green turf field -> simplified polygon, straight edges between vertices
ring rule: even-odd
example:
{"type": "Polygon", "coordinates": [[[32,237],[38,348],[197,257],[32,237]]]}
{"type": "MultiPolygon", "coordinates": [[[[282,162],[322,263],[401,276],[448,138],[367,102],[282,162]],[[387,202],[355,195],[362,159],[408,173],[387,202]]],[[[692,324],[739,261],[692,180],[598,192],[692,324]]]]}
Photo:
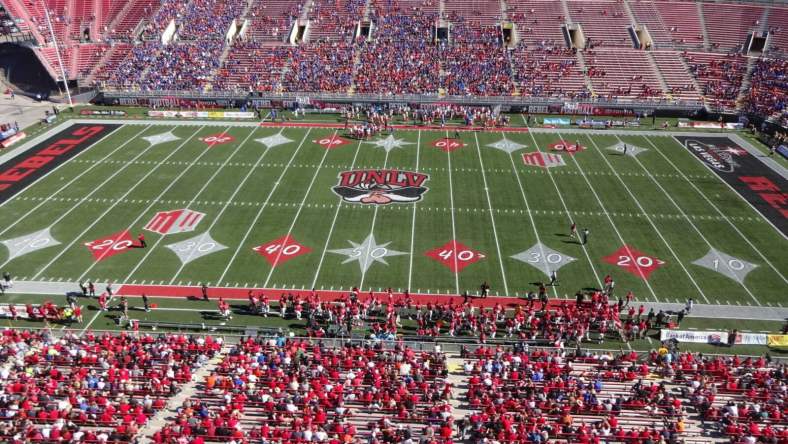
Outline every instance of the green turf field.
{"type": "Polygon", "coordinates": [[[208,281],[211,286],[285,288],[347,289],[353,286],[376,290],[388,287],[422,293],[475,292],[483,280],[490,284],[492,295],[522,295],[547,278],[546,270],[558,269],[559,285],[550,288],[551,296],[570,297],[580,288],[599,287],[606,274],[614,277],[618,295],[632,289],[638,300],[675,302],[690,298],[707,303],[782,306],[785,300],[786,238],[672,137],[602,134],[462,132],[461,146],[448,152],[435,142],[454,133],[401,130],[363,143],[349,138],[342,129],[237,127],[230,123],[169,125],[153,121],[142,125],[125,124],[0,206],[0,241],[21,245],[21,254],[11,258],[11,248],[0,249],[0,269],[10,271],[18,280],[191,285],[208,281]],[[428,189],[418,202],[381,205],[344,202],[333,190],[342,171],[380,169],[423,173],[430,177],[422,184],[428,189]],[[204,214],[190,231],[163,235],[144,229],[158,213],[182,209],[204,214]],[[525,164],[523,155],[539,151],[560,154],[564,165],[547,168],[525,164]],[[585,247],[567,236],[571,220],[591,231],[585,247]],[[716,256],[718,270],[693,264],[713,249],[724,254],[716,256]],[[586,148],[572,155],[550,148],[561,140],[586,148]],[[632,157],[608,148],[622,143],[645,150],[632,157]],[[144,232],[148,248],[122,248],[144,232]],[[346,142],[327,149],[316,142],[342,136],[346,142]],[[206,137],[223,134],[234,139],[223,144],[206,137]],[[40,231],[48,229],[48,241],[42,246],[40,231]],[[290,242],[266,245],[285,236],[290,242]],[[745,272],[726,276],[725,269],[745,272]]]}

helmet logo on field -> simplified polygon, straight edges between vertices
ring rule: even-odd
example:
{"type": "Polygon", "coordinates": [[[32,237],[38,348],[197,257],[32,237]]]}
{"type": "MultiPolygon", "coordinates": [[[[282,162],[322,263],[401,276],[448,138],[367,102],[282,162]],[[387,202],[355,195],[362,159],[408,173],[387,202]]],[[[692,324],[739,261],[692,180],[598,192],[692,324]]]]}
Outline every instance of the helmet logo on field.
{"type": "Polygon", "coordinates": [[[180,233],[193,231],[204,217],[204,213],[199,212],[187,209],[179,209],[177,210],[157,212],[153,217],[144,227],[145,230],[157,233],[163,235],[180,233]]]}
{"type": "Polygon", "coordinates": [[[339,184],[332,190],[346,202],[368,204],[410,203],[419,201],[428,188],[423,185],[429,179],[428,175],[422,173],[392,169],[383,170],[357,170],[341,172],[339,176],[339,184]]]}
{"type": "Polygon", "coordinates": [[[727,146],[718,146],[707,144],[694,140],[688,140],[686,143],[688,148],[693,151],[707,164],[713,168],[721,172],[730,173],[734,171],[739,164],[734,158],[734,156],[743,156],[747,154],[746,150],[741,150],[727,146]]]}

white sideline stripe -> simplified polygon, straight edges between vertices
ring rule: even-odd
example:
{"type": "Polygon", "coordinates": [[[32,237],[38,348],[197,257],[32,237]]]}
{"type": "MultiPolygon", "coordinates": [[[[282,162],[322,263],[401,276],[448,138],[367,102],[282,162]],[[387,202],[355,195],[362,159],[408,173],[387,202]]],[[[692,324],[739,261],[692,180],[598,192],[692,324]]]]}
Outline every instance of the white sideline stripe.
{"type": "MultiPolygon", "coordinates": [[[[455,285],[455,292],[460,295],[459,284],[459,273],[457,270],[457,240],[455,218],[453,188],[453,184],[451,160],[451,150],[447,150],[449,189],[451,216],[452,235],[453,249],[455,285]]],[[[446,130],[446,138],[449,138],[448,130],[446,130]]]]}
{"type": "MultiPolygon", "coordinates": [[[[413,202],[411,230],[411,242],[409,258],[409,263],[408,280],[407,291],[410,292],[411,288],[413,272],[413,257],[415,238],[415,226],[416,220],[417,206],[419,202],[413,202]]],[[[421,130],[419,130],[417,134],[417,143],[416,164],[415,171],[419,172],[419,163],[421,136],[421,130]]]]}
{"type": "Polygon", "coordinates": [[[500,268],[502,275],[504,286],[504,291],[506,295],[510,295],[507,280],[498,236],[489,192],[488,185],[486,178],[486,173],[484,173],[484,163],[482,157],[477,133],[474,133],[474,135],[479,161],[481,166],[483,183],[488,206],[490,219],[492,226],[493,232],[500,268]]]}
{"type": "MultiPolygon", "coordinates": [[[[693,188],[718,213],[720,217],[728,223],[738,234],[780,277],[784,282],[788,283],[785,277],[765,256],[740,230],[732,221],[730,217],[726,215],[691,181],[684,174],[664,153],[657,149],[657,150],[671,165],[693,188]]],[[[718,181],[724,183],[732,192],[751,207],[761,220],[765,221],[774,228],[779,234],[783,233],[779,230],[746,199],[740,194],[729,184],[716,174],[712,174],[718,181]]],[[[713,173],[713,169],[693,155],[689,153],[692,159],[700,163],[713,173]]],[[[674,137],[671,138],[681,147],[682,151],[687,151],[683,144],[674,137]]],[[[649,141],[654,147],[653,142],[649,141]]]]}
{"type": "MultiPolygon", "coordinates": [[[[65,165],[75,161],[83,154],[104,141],[125,126],[122,125],[117,128],[81,151],[75,156],[67,161],[62,162],[53,169],[35,180],[17,193],[12,197],[0,203],[0,209],[9,202],[22,196],[25,192],[29,190],[36,184],[65,165]]],[[[94,167],[91,167],[84,171],[50,195],[52,197],[69,186],[94,167]]],[[[39,207],[37,206],[24,215],[16,219],[14,223],[1,232],[0,235],[4,233],[18,222],[26,217],[33,211],[39,207]]],[[[123,147],[125,143],[100,160],[100,162],[112,155],[123,147]]],[[[19,153],[21,154],[33,149],[37,143],[19,153]]],[[[134,138],[151,126],[149,125],[142,131],[133,137],[134,138]]],[[[65,129],[73,125],[67,125],[65,129]]],[[[4,162],[0,161],[1,166],[4,162]]]]}
{"type": "MultiPolygon", "coordinates": [[[[361,273],[361,277],[358,289],[361,291],[365,291],[363,285],[365,280],[366,272],[368,268],[370,259],[371,259],[372,247],[371,243],[367,245],[367,250],[364,257],[365,262],[362,268],[361,273]]],[[[380,205],[375,205],[372,221],[370,229],[370,235],[374,235],[374,229],[377,217],[378,212],[380,205]]],[[[383,169],[385,170],[387,166],[388,162],[389,155],[392,150],[386,150],[386,153],[384,159],[383,169]]]]}
{"type": "MultiPolygon", "coordinates": [[[[650,217],[645,211],[640,202],[631,190],[616,171],[604,154],[600,150],[597,144],[593,138],[586,136],[590,142],[594,145],[595,149],[594,151],[599,155],[614,174],[623,188],[638,207],[642,213],[646,214],[646,219],[652,228],[668,249],[671,254],[708,305],[710,302],[701,288],[695,280],[677,254],[650,217]]],[[[634,261],[639,268],[640,268],[636,261],[634,261]]]]}
{"type": "MultiPolygon", "coordinates": [[[[338,217],[343,201],[342,197],[339,197],[334,215],[321,255],[317,268],[316,268],[314,277],[310,288],[315,288],[327,251],[338,217]]],[[[361,147],[362,140],[360,140],[351,163],[351,170],[355,168],[354,166],[361,147]]]]}
{"type": "Polygon", "coordinates": [[[239,243],[218,280],[217,279],[217,284],[222,283],[227,273],[234,262],[237,256],[260,217],[263,213],[275,191],[277,190],[285,174],[288,170],[293,160],[299,152],[311,132],[311,128],[305,132],[304,136],[289,160],[287,164],[282,170],[276,181],[269,192],[263,204],[259,209],[244,235],[242,239],[239,243]]]}
{"type": "MultiPolygon", "coordinates": [[[[38,272],[30,279],[36,280],[44,271],[63,255],[105,216],[120,202],[134,190],[159,168],[158,165],[151,169],[140,179],[132,186],[128,188],[124,194],[120,198],[115,200],[102,214],[94,218],[93,222],[78,235],[38,272]]],[[[183,141],[176,149],[172,150],[166,158],[169,158],[182,149],[203,127],[201,127],[188,138],[183,141]]],[[[139,156],[148,151],[146,150],[137,155],[139,156]]],[[[88,272],[82,274],[78,281],[88,272]]]]}
{"type": "MultiPolygon", "coordinates": [[[[256,129],[253,129],[233,151],[225,160],[224,163],[214,170],[210,177],[206,180],[185,208],[188,209],[193,205],[195,200],[204,192],[219,173],[224,169],[227,164],[241,149],[253,135],[256,129]]],[[[127,275],[124,281],[128,281],[136,272],[157,247],[167,236],[158,236],[158,238],[138,262],[135,266],[127,275]]],[[[213,220],[209,228],[200,236],[205,236],[214,225],[226,207],[226,205],[213,220]]],[[[181,260],[181,266],[171,280],[170,283],[171,285],[180,272],[183,268],[185,263],[181,260]]],[[[236,189],[228,201],[232,201],[232,197],[237,193],[238,189],[236,189]]],[[[193,165],[189,165],[184,171],[189,170],[193,165]]],[[[196,248],[191,251],[189,258],[196,250],[196,248]]],[[[206,149],[203,154],[207,153],[210,150],[206,149]]],[[[228,128],[225,133],[230,130],[228,128]]]]}
{"type": "MultiPolygon", "coordinates": [[[[544,168],[551,181],[569,221],[571,223],[575,221],[566,203],[550,168],[544,168]]],[[[597,286],[601,288],[603,283],[602,282],[591,258],[586,245],[580,243],[582,250],[595,277],[597,286]]],[[[515,165],[514,160],[510,159],[514,173],[517,177],[521,192],[525,199],[525,193],[518,173],[525,170],[518,170],[515,165]]],[[[533,133],[529,129],[529,133],[536,150],[541,153],[542,151],[533,133]]],[[[535,231],[537,231],[535,222],[529,207],[528,212],[531,217],[532,222],[535,231]]],[[[607,216],[606,212],[601,212],[602,215],[607,216]]],[[[524,117],[521,113],[521,118],[525,121],[524,117]]]]}
{"type": "MultiPolygon", "coordinates": [[[[334,151],[329,149],[325,149],[319,165],[315,171],[300,203],[297,211],[288,229],[285,239],[286,239],[291,235],[294,228],[314,184],[321,170],[323,164],[330,151],[334,151]]],[[[267,277],[262,287],[267,287],[269,283],[274,271],[277,267],[281,258],[281,256],[285,248],[284,245],[287,242],[283,242],[278,251],[274,263],[270,269],[267,277]]],[[[332,136],[332,141],[337,135],[337,131],[335,130],[332,136]]]]}
{"type": "MultiPolygon", "coordinates": [[[[660,182],[653,177],[649,177],[652,182],[657,186],[673,205],[683,216],[684,218],[692,227],[709,248],[712,249],[712,245],[700,230],[684,212],[682,208],[677,203],[673,198],[671,194],[667,192],[660,182]]],[[[740,284],[748,295],[755,301],[757,305],[762,305],[746,285],[745,285],[743,281],[740,284]]],[[[648,170],[636,156],[631,156],[640,167],[648,174],[648,170]]],[[[718,259],[725,264],[726,268],[730,268],[727,263],[718,255],[718,259]]],[[[616,137],[619,141],[623,142],[618,135],[616,137]]]]}
{"type": "MultiPolygon", "coordinates": [[[[585,181],[595,198],[600,207],[606,214],[608,220],[622,245],[628,245],[621,234],[616,225],[609,214],[607,214],[605,206],[595,189],[579,164],[573,155],[566,155],[573,160],[576,167],[585,181]]],[[[645,277],[642,270],[636,260],[634,262],[642,280],[656,302],[659,301],[649,281],[645,277]]],[[[560,140],[565,143],[565,139],[561,136],[560,132],[557,132],[560,140]]],[[[627,248],[628,253],[630,253],[627,248]]]]}
{"type": "MultiPolygon", "coordinates": [[[[76,209],[107,183],[111,181],[116,176],[127,168],[123,166],[106,179],[96,186],[86,195],[76,201],[74,205],[48,225],[52,227],[63,219],[76,209]]],[[[18,218],[7,227],[0,232],[0,235],[4,234],[19,223],[26,220],[28,216],[46,203],[56,195],[92,169],[95,165],[84,171],[50,195],[47,199],[42,201],[22,216],[18,218]]],[[[110,156],[134,140],[151,126],[148,126],[133,137],[122,144],[117,148],[106,156],[105,158],[110,156]]],[[[30,244],[29,243],[22,248],[16,257],[20,257],[30,244]]],[[[139,153],[136,158],[146,153],[151,148],[150,146],[139,153]]],[[[0,265],[0,269],[12,260],[9,258],[0,265]]],[[[86,149],[81,152],[88,151],[86,149]]]]}

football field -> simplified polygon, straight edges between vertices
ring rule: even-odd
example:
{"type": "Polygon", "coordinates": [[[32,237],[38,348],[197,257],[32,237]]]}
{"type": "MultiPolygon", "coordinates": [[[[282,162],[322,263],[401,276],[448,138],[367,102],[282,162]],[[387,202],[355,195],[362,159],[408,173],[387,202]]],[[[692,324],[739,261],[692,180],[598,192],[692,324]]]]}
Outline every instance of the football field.
{"type": "Polygon", "coordinates": [[[234,122],[74,121],[47,134],[29,150],[3,164],[0,185],[0,270],[12,273],[17,281],[61,282],[67,290],[81,281],[110,282],[156,295],[199,283],[228,288],[347,290],[355,286],[367,292],[387,289],[448,297],[467,291],[474,294],[486,280],[493,295],[522,297],[556,271],[559,285],[547,286],[550,297],[572,298],[577,290],[602,287],[605,276],[612,276],[618,296],[632,290],[639,301],[682,302],[688,298],[711,304],[785,306],[788,266],[785,214],[778,199],[786,182],[736,139],[721,133],[596,132],[555,129],[463,132],[405,128],[366,140],[353,139],[344,129],[325,125],[276,127],[234,122]],[[568,234],[571,223],[588,230],[587,244],[568,234]]]}

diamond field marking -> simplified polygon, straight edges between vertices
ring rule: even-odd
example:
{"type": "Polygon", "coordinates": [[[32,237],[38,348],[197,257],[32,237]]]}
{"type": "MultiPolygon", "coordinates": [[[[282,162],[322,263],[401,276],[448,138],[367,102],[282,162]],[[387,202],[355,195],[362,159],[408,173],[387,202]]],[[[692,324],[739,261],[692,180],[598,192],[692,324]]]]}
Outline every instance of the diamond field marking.
{"type": "Polygon", "coordinates": [[[181,138],[175,135],[170,131],[167,132],[141,138],[145,140],[152,146],[173,141],[180,140],[181,138]]]}
{"type": "Polygon", "coordinates": [[[526,145],[521,144],[504,138],[494,143],[486,145],[489,147],[497,149],[505,152],[510,154],[521,149],[526,148],[526,145]]]}
{"type": "Polygon", "coordinates": [[[267,137],[255,139],[255,141],[266,146],[268,148],[272,148],[281,145],[293,142],[294,141],[284,136],[280,133],[278,133],[267,137]]]}
{"type": "Polygon", "coordinates": [[[326,149],[331,149],[340,147],[346,145],[350,143],[350,141],[334,134],[332,136],[319,139],[312,140],[312,142],[317,144],[321,146],[326,149]]]}
{"type": "Polygon", "coordinates": [[[341,263],[344,264],[354,261],[358,262],[361,272],[365,273],[375,261],[387,265],[385,258],[392,256],[406,255],[408,253],[388,249],[389,241],[378,245],[372,233],[361,243],[357,243],[349,240],[348,241],[354,248],[327,250],[327,252],[346,256],[346,259],[341,263]]]}
{"type": "Polygon", "coordinates": [[[364,142],[367,143],[372,144],[378,147],[383,148],[387,153],[396,148],[402,147],[406,145],[412,145],[414,142],[408,142],[403,139],[398,139],[394,138],[394,136],[390,134],[386,138],[368,142],[364,142]]]}
{"type": "Polygon", "coordinates": [[[510,257],[532,266],[542,272],[549,277],[552,271],[557,271],[564,266],[577,260],[576,258],[566,255],[548,247],[539,242],[528,249],[510,257]]]}
{"type": "Polygon", "coordinates": [[[706,255],[691,263],[711,270],[719,273],[743,285],[746,276],[758,266],[745,260],[729,255],[713,248],[712,247],[706,255]]]}
{"type": "Polygon", "coordinates": [[[312,249],[301,244],[289,235],[287,235],[279,238],[253,248],[253,250],[265,258],[271,266],[274,266],[282,264],[301,255],[309,253],[312,249]]]}
{"type": "Polygon", "coordinates": [[[665,262],[655,257],[641,252],[631,247],[624,245],[610,255],[603,258],[604,261],[610,264],[618,266],[635,276],[648,280],[651,273],[663,266],[665,262]]]}
{"type": "Polygon", "coordinates": [[[649,150],[635,145],[622,142],[619,142],[611,146],[607,147],[608,150],[615,151],[628,156],[634,157],[649,150]]]}
{"type": "Polygon", "coordinates": [[[134,247],[134,243],[128,230],[124,230],[84,244],[89,250],[93,256],[95,261],[100,261],[105,260],[115,255],[126,252],[134,247]]]}
{"type": "Polygon", "coordinates": [[[459,140],[450,138],[442,138],[436,140],[431,143],[431,146],[440,149],[445,152],[450,153],[468,145],[459,140]]]}
{"type": "Polygon", "coordinates": [[[46,228],[41,230],[18,237],[5,240],[0,242],[5,245],[9,253],[8,261],[20,256],[42,249],[62,244],[53,238],[50,232],[50,228],[46,228]]]}
{"type": "Polygon", "coordinates": [[[573,143],[563,140],[548,145],[548,147],[551,151],[555,151],[564,152],[570,155],[573,155],[588,148],[578,143],[573,143]]]}
{"type": "Polygon", "coordinates": [[[167,245],[166,248],[170,249],[176,254],[184,265],[199,258],[228,248],[214,240],[208,232],[182,241],[167,245]]]}
{"type": "Polygon", "coordinates": [[[434,249],[425,252],[425,255],[441,263],[455,273],[459,273],[466,267],[482,259],[486,258],[486,255],[454,240],[450,240],[443,245],[434,249]]]}

